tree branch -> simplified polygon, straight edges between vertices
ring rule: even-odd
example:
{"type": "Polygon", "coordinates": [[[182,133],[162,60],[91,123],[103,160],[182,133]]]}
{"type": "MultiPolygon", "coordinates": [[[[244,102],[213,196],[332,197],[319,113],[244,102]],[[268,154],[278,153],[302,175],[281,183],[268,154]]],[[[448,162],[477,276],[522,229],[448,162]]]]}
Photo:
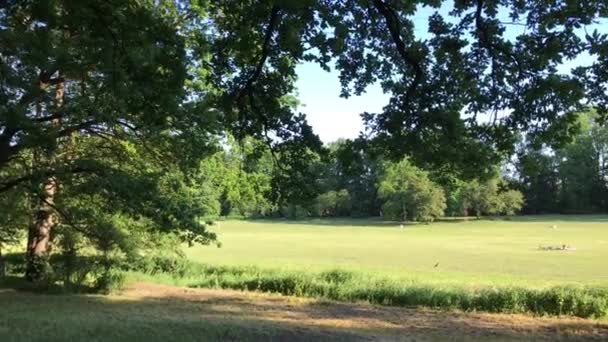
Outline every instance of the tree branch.
{"type": "Polygon", "coordinates": [[[237,96],[237,99],[240,99],[247,94],[248,89],[251,88],[261,75],[263,68],[270,53],[270,48],[272,36],[275,31],[280,18],[280,9],[278,6],[274,5],[271,10],[271,12],[268,20],[268,24],[265,32],[264,39],[262,47],[262,51],[257,64],[251,75],[247,80],[244,86],[240,90],[237,96]]]}
{"type": "Polygon", "coordinates": [[[373,0],[374,7],[380,12],[385,19],[387,25],[398,52],[401,57],[415,72],[414,79],[410,84],[405,95],[405,103],[408,104],[411,97],[418,86],[421,83],[424,72],[420,64],[419,59],[412,55],[410,51],[408,51],[404,42],[401,36],[401,24],[398,16],[392,8],[382,0],[373,0]]]}
{"type": "Polygon", "coordinates": [[[28,175],[13,179],[13,180],[0,184],[0,193],[6,192],[23,183],[29,181],[33,179],[42,177],[46,178],[54,176],[58,174],[65,173],[75,174],[82,173],[95,173],[99,171],[98,169],[89,168],[78,166],[64,172],[60,172],[48,170],[43,172],[30,174],[28,175]]]}

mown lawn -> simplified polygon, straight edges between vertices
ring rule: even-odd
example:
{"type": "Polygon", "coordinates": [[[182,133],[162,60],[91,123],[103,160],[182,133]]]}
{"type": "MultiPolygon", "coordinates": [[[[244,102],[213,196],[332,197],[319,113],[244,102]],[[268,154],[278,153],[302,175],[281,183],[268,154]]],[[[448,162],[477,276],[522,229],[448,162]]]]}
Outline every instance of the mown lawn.
{"type": "Polygon", "coordinates": [[[213,227],[222,243],[221,248],[199,246],[185,249],[189,259],[207,264],[239,266],[252,265],[260,267],[307,271],[321,271],[331,269],[341,269],[387,277],[434,283],[465,285],[511,285],[540,287],[565,284],[608,285],[608,269],[604,266],[608,257],[608,216],[543,216],[515,218],[511,220],[480,220],[440,222],[429,225],[406,225],[402,230],[398,224],[371,220],[320,220],[298,221],[276,220],[248,221],[223,221],[213,227]],[[563,245],[575,246],[577,251],[540,251],[538,245],[563,245]]]}

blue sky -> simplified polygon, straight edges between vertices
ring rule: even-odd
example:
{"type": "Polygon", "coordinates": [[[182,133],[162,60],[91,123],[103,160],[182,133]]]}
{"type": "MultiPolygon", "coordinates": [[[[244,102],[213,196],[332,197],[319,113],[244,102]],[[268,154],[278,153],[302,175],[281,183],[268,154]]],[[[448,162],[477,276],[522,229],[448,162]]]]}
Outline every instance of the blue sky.
{"type": "MultiPolygon", "coordinates": [[[[330,142],[342,138],[355,138],[363,128],[363,124],[359,115],[363,112],[379,112],[388,101],[388,95],[384,94],[378,84],[368,87],[367,92],[360,96],[353,96],[347,99],[340,98],[340,85],[337,71],[326,72],[313,63],[304,63],[297,67],[298,80],[296,84],[298,91],[298,97],[303,105],[299,110],[307,115],[308,120],[314,130],[324,142],[330,142]]],[[[436,9],[422,8],[417,13],[414,22],[416,26],[416,34],[419,39],[425,39],[427,35],[427,24],[428,18],[436,9]]],[[[582,55],[575,60],[567,62],[560,68],[560,72],[566,73],[574,66],[591,64],[594,59],[588,55],[582,55]]],[[[524,31],[525,27],[509,25],[506,37],[514,37],[524,31]]],[[[608,33],[608,25],[595,25],[587,29],[593,31],[596,27],[601,32],[608,33]]],[[[442,8],[438,11],[445,16],[450,10],[451,4],[442,8]]],[[[506,12],[499,15],[509,22],[506,12]]]]}

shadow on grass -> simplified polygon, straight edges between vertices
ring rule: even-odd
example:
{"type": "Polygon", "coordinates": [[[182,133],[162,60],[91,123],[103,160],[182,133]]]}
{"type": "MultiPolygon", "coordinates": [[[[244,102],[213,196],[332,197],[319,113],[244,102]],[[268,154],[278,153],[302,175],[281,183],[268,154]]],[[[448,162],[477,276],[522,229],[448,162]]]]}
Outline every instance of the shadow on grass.
{"type": "Polygon", "coordinates": [[[24,288],[25,284],[25,282],[22,277],[20,277],[9,275],[7,275],[3,277],[0,277],[0,289],[9,289],[18,290],[24,288]]]}
{"type": "Polygon", "coordinates": [[[89,294],[100,293],[100,291],[91,286],[80,284],[72,284],[68,287],[62,285],[57,283],[49,283],[33,284],[25,280],[23,276],[7,275],[0,278],[0,289],[42,294],[50,295],[63,294],[89,294]]]}
{"type": "Polygon", "coordinates": [[[582,320],[564,319],[538,319],[525,316],[502,316],[397,308],[389,308],[366,305],[308,301],[294,301],[287,297],[257,295],[233,291],[203,290],[190,290],[155,285],[143,284],[117,296],[100,296],[66,295],[50,296],[5,290],[0,292],[0,340],[26,341],[81,340],[144,341],[188,341],[192,340],[219,341],[313,341],[405,340],[403,339],[446,340],[551,340],[608,339],[608,324],[582,320]]]}

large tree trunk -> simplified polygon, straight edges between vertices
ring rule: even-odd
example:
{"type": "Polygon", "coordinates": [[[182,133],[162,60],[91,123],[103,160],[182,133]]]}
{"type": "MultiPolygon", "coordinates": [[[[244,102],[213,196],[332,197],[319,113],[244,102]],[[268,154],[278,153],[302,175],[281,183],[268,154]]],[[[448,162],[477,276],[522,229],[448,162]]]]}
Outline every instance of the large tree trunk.
{"type": "MultiPolygon", "coordinates": [[[[58,180],[54,177],[48,177],[44,182],[42,192],[32,198],[32,203],[33,215],[28,233],[28,240],[26,250],[26,280],[33,282],[38,282],[42,280],[46,277],[48,269],[48,259],[51,249],[51,244],[52,232],[58,221],[57,215],[54,210],[55,195],[59,188],[58,180]]],[[[64,96],[64,83],[60,82],[56,84],[55,93],[55,109],[58,113],[63,106],[64,96]]],[[[57,128],[60,124],[60,119],[54,119],[51,124],[57,128]]],[[[54,153],[47,156],[49,164],[53,164],[54,153]]],[[[39,162],[39,158],[34,158],[34,162],[33,169],[37,167],[36,163],[39,162]]],[[[41,81],[40,87],[44,87],[41,81]]]]}
{"type": "Polygon", "coordinates": [[[33,199],[38,202],[38,206],[35,210],[32,221],[29,228],[28,235],[27,255],[26,278],[29,281],[36,282],[43,279],[47,270],[47,260],[51,247],[51,235],[53,227],[57,224],[57,219],[53,209],[54,198],[57,188],[57,183],[55,178],[48,178],[44,185],[44,191],[40,198],[33,199]]]}

